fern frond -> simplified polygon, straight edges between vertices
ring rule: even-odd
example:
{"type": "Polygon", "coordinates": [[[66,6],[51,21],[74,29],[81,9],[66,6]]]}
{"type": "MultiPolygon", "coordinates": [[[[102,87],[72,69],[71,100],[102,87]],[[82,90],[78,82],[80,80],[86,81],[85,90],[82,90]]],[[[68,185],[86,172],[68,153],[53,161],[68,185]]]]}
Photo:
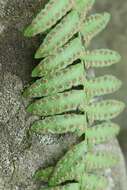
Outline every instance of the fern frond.
{"type": "Polygon", "coordinates": [[[56,92],[61,92],[65,90],[69,89],[75,86],[81,85],[84,83],[85,79],[84,73],[83,69],[84,69],[82,64],[79,64],[72,66],[66,69],[64,69],[51,75],[49,75],[45,77],[40,79],[33,83],[30,87],[25,90],[23,95],[26,97],[39,97],[52,95],[58,93],[56,92]]]}
{"type": "Polygon", "coordinates": [[[80,33],[81,31],[82,36],[83,36],[85,44],[85,46],[87,46],[93,37],[94,37],[104,29],[108,23],[110,18],[110,14],[108,13],[105,13],[101,14],[95,14],[88,17],[82,27],[80,33]]]}
{"type": "Polygon", "coordinates": [[[84,85],[85,87],[85,91],[86,91],[88,96],[98,96],[111,93],[117,91],[120,87],[122,82],[115,77],[111,75],[107,75],[100,77],[88,80],[88,82],[85,78],[83,69],[84,69],[82,64],[78,64],[65,69],[48,76],[38,80],[35,82],[28,88],[23,92],[24,97],[30,97],[28,98],[36,97],[40,97],[45,96],[52,95],[58,92],[62,92],[63,91],[71,88],[72,87],[80,85],[84,85]]]}
{"type": "Polygon", "coordinates": [[[73,1],[67,0],[62,1],[58,0],[50,0],[49,3],[46,4],[45,8],[41,10],[33,20],[30,26],[28,26],[24,33],[25,36],[31,37],[36,35],[37,34],[44,32],[51,27],[70,10],[73,6],[73,1]]]}
{"type": "Polygon", "coordinates": [[[80,13],[83,8],[85,14],[93,5],[95,1],[96,0],[66,0],[62,1],[58,0],[50,0],[45,6],[45,8],[41,10],[33,20],[31,24],[27,27],[24,33],[24,36],[31,37],[44,32],[48,29],[49,29],[59,21],[67,12],[71,10],[75,10],[80,13]]]}
{"type": "Polygon", "coordinates": [[[47,182],[48,181],[50,176],[53,171],[54,167],[49,167],[45,169],[41,169],[35,172],[34,176],[33,174],[33,179],[35,180],[39,180],[45,182],[47,182]]]}
{"type": "Polygon", "coordinates": [[[104,152],[106,153],[102,152],[97,152],[99,153],[87,153],[85,158],[85,162],[84,162],[86,169],[86,171],[96,170],[109,168],[114,166],[118,163],[119,159],[118,160],[118,155],[113,154],[115,153],[104,152]]]}
{"type": "Polygon", "coordinates": [[[113,138],[117,135],[118,135],[120,128],[117,124],[110,122],[104,122],[104,123],[96,125],[92,127],[86,129],[88,130],[85,131],[85,135],[86,137],[89,141],[90,142],[94,144],[97,144],[102,143],[109,140],[113,138]]]}
{"type": "Polygon", "coordinates": [[[106,67],[118,62],[120,59],[120,55],[114,51],[106,49],[99,49],[91,51],[86,49],[92,39],[105,28],[109,21],[110,17],[110,13],[94,14],[86,18],[87,13],[96,0],[49,0],[49,1],[32,22],[25,31],[24,35],[30,37],[47,31],[47,34],[43,42],[35,53],[35,58],[43,58],[37,67],[32,72],[32,77],[44,77],[37,80],[31,86],[27,88],[23,94],[25,97],[36,98],[40,98],[27,107],[27,111],[36,115],[45,117],[39,121],[35,121],[30,129],[32,133],[37,133],[41,134],[52,133],[60,134],[68,132],[72,132],[79,136],[79,140],[84,139],[79,144],[75,145],[56,163],[54,167],[50,167],[43,169],[37,171],[33,177],[36,180],[40,180],[46,182],[48,187],[42,189],[49,190],[105,190],[107,183],[106,177],[98,176],[99,170],[112,167],[117,164],[119,158],[115,154],[102,151],[98,152],[98,148],[97,144],[102,143],[115,137],[119,131],[119,126],[109,121],[122,112],[125,106],[124,103],[116,100],[99,100],[98,96],[104,95],[114,92],[119,89],[122,82],[115,77],[110,75],[105,75],[100,77],[92,78],[89,77],[87,72],[90,67],[106,67]],[[99,124],[92,126],[95,121],[104,121],[99,124]]]}
{"type": "Polygon", "coordinates": [[[98,96],[106,94],[108,94],[112,93],[116,91],[120,88],[122,84],[120,80],[119,80],[115,77],[111,75],[106,75],[99,77],[88,80],[85,83],[85,91],[88,93],[86,94],[92,98],[94,96],[98,96]]]}
{"type": "Polygon", "coordinates": [[[80,153],[80,157],[78,153],[78,155],[77,159],[76,159],[72,157],[76,155],[71,155],[71,163],[69,158],[66,154],[64,158],[65,159],[60,160],[57,164],[49,180],[49,186],[59,185],[60,184],[67,181],[71,181],[75,180],[77,181],[81,179],[85,172],[90,172],[94,170],[104,169],[112,167],[118,163],[118,156],[108,152],[106,153],[101,152],[97,153],[88,153],[85,155],[81,154],[81,151],[80,153]]]}
{"type": "Polygon", "coordinates": [[[68,132],[74,132],[79,134],[84,133],[87,125],[86,118],[84,115],[74,114],[66,114],[64,115],[59,115],[46,118],[43,120],[36,121],[31,127],[31,131],[37,133],[41,134],[50,133],[60,134],[68,132]]]}
{"type": "MultiPolygon", "coordinates": [[[[53,186],[58,185],[65,182],[70,181],[79,181],[77,180],[81,178],[80,177],[84,174],[85,170],[84,167],[83,156],[79,158],[78,159],[78,160],[73,162],[73,164],[69,165],[69,166],[68,170],[67,167],[64,165],[60,166],[63,168],[65,168],[67,169],[63,172],[65,173],[61,173],[62,171],[60,170],[60,174],[58,170],[57,173],[53,173],[53,177],[52,175],[50,179],[49,177],[49,186],[53,186]]],[[[68,162],[67,163],[68,165],[68,162]]]]}
{"type": "Polygon", "coordinates": [[[63,185],[59,186],[51,187],[43,188],[45,187],[38,189],[41,190],[80,190],[80,188],[78,187],[80,187],[78,183],[68,183],[68,184],[61,186],[63,185]]]}
{"type": "Polygon", "coordinates": [[[84,52],[84,54],[82,58],[85,62],[85,66],[86,68],[93,67],[106,67],[116,63],[120,61],[121,57],[117,52],[111,50],[105,49],[95,49],[97,50],[89,51],[84,52]]]}
{"type": "Polygon", "coordinates": [[[70,150],[66,153],[64,157],[62,157],[60,161],[57,162],[56,167],[55,167],[53,172],[49,180],[49,185],[52,186],[59,184],[66,181],[75,179],[76,175],[81,175],[81,174],[77,172],[80,171],[84,170],[83,163],[79,162],[82,160],[83,156],[86,152],[87,151],[86,142],[84,141],[76,145],[70,150]]]}
{"type": "Polygon", "coordinates": [[[103,101],[91,103],[88,107],[87,110],[88,118],[91,120],[100,120],[100,121],[104,120],[108,120],[112,119],[117,116],[123,111],[125,106],[123,102],[114,100],[101,100],[103,101]]]}
{"type": "Polygon", "coordinates": [[[73,111],[78,110],[76,109],[82,110],[84,109],[85,99],[85,94],[83,90],[74,90],[67,92],[58,94],[44,98],[41,99],[36,101],[30,105],[28,106],[27,111],[36,115],[45,116],[51,115],[58,114],[69,111],[73,111]]]}
{"type": "Polygon", "coordinates": [[[32,72],[32,77],[40,77],[44,75],[50,75],[48,74],[53,73],[62,69],[73,63],[73,61],[74,61],[80,58],[81,52],[85,51],[82,45],[81,40],[78,38],[74,38],[74,39],[70,41],[67,45],[65,45],[61,48],[58,49],[54,54],[47,57],[38,64],[32,72]]]}
{"type": "Polygon", "coordinates": [[[47,35],[43,42],[40,46],[35,55],[35,58],[41,58],[45,56],[49,55],[49,52],[57,50],[57,49],[65,44],[68,40],[72,38],[72,36],[78,32],[80,27],[83,22],[83,18],[81,18],[79,14],[75,11],[71,11],[73,12],[67,13],[69,14],[65,17],[63,19],[60,23],[56,25],[56,27],[51,30],[47,35]]]}

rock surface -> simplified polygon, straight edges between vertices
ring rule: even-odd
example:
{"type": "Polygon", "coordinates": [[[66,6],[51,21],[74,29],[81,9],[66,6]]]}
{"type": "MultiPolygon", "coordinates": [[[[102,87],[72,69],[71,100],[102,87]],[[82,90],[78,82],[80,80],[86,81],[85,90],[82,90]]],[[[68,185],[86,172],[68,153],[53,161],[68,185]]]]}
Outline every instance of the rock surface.
{"type": "MultiPolygon", "coordinates": [[[[31,139],[27,131],[31,123],[38,118],[31,116],[26,113],[25,108],[28,102],[22,98],[21,94],[24,86],[31,80],[30,75],[32,69],[37,63],[34,61],[33,56],[35,50],[39,45],[41,39],[37,38],[31,39],[24,39],[22,32],[27,23],[29,23],[38,8],[44,5],[45,1],[41,0],[36,1],[32,0],[0,0],[0,69],[1,73],[0,78],[0,118],[0,190],[36,190],[38,185],[32,180],[32,176],[38,167],[45,167],[54,164],[66,151],[69,147],[77,141],[76,137],[69,134],[62,136],[53,135],[35,136],[31,139]]],[[[120,163],[114,170],[109,169],[105,172],[110,182],[109,190],[126,190],[127,185],[126,182],[126,174],[124,160],[122,153],[119,146],[118,142],[115,140],[107,144],[100,147],[105,149],[111,147],[114,151],[118,153],[121,159],[120,163]]],[[[99,0],[97,8],[103,10],[104,4],[106,8],[111,10],[110,5],[115,12],[112,4],[115,4],[116,0],[111,3],[104,0],[102,4],[99,0]]],[[[99,41],[99,44],[104,44],[105,38],[103,41],[99,41]]]]}

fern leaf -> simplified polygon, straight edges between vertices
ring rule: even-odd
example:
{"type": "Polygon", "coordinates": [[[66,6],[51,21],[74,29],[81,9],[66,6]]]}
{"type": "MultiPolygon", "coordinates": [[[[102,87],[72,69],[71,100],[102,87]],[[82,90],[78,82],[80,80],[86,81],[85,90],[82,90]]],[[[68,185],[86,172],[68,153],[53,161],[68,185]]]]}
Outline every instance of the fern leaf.
{"type": "Polygon", "coordinates": [[[98,96],[111,93],[117,91],[120,87],[122,82],[115,77],[110,75],[107,75],[86,81],[84,75],[83,65],[79,64],[73,66],[59,72],[57,72],[52,75],[43,78],[38,80],[34,83],[28,88],[24,91],[24,97],[31,97],[29,98],[35,97],[39,97],[51,95],[55,93],[64,91],[65,90],[69,89],[73,86],[84,85],[88,96],[98,96]]]}
{"type": "Polygon", "coordinates": [[[109,13],[106,13],[102,14],[96,14],[89,16],[83,25],[81,29],[81,34],[82,34],[84,39],[85,45],[86,46],[88,45],[92,38],[102,31],[106,26],[109,21],[110,17],[110,14],[109,13]]]}
{"type": "Polygon", "coordinates": [[[114,166],[118,163],[119,159],[118,160],[118,155],[116,155],[113,153],[105,152],[107,153],[101,152],[97,152],[99,153],[87,153],[85,159],[85,164],[84,162],[86,169],[86,171],[96,170],[109,168],[114,166]]]}
{"type": "Polygon", "coordinates": [[[121,57],[117,52],[111,50],[105,49],[96,49],[98,50],[88,51],[84,52],[84,54],[82,58],[85,62],[85,66],[86,68],[93,67],[106,67],[116,63],[120,61],[121,57]]]}
{"type": "Polygon", "coordinates": [[[72,40],[66,45],[62,48],[59,48],[54,54],[47,57],[43,60],[41,61],[39,65],[35,67],[35,68],[32,72],[32,77],[40,77],[44,75],[49,75],[47,74],[53,73],[62,69],[73,63],[73,61],[74,61],[80,58],[81,52],[83,52],[84,48],[83,47],[80,39],[78,38],[76,38],[72,40]]]}
{"type": "Polygon", "coordinates": [[[35,97],[39,97],[52,95],[58,93],[56,92],[61,92],[65,90],[69,89],[75,86],[81,85],[84,83],[85,79],[84,73],[84,69],[82,64],[79,64],[72,66],[68,68],[55,73],[46,77],[40,79],[33,83],[30,87],[25,90],[23,95],[26,97],[31,97],[29,98],[35,97]]]}
{"type": "Polygon", "coordinates": [[[30,26],[29,25],[25,31],[24,35],[29,37],[34,36],[37,34],[44,32],[51,27],[70,10],[73,6],[73,1],[67,0],[62,1],[58,0],[50,0],[49,3],[46,4],[45,8],[41,10],[33,20],[30,26]]]}
{"type": "Polygon", "coordinates": [[[90,142],[94,144],[97,144],[102,143],[109,140],[113,138],[117,135],[118,135],[120,128],[117,124],[110,122],[104,122],[104,123],[96,125],[90,128],[87,128],[86,132],[85,130],[85,135],[86,137],[89,141],[90,142]]]}
{"type": "MultiPolygon", "coordinates": [[[[58,185],[62,183],[64,183],[68,181],[78,181],[83,174],[84,174],[85,170],[83,159],[83,156],[82,156],[78,158],[78,160],[73,162],[71,166],[69,164],[69,168],[68,170],[66,165],[65,167],[65,164],[60,167],[65,168],[66,168],[65,172],[63,173],[61,173],[62,172],[60,168],[60,172],[60,173],[59,172],[58,170],[57,173],[53,173],[53,177],[52,175],[50,179],[49,177],[49,186],[53,186],[58,185]],[[58,173],[59,173],[59,176],[58,174],[58,173]]],[[[68,165],[68,162],[65,163],[68,165]]]]}
{"type": "Polygon", "coordinates": [[[44,6],[46,7],[42,9],[33,20],[31,24],[27,27],[24,33],[24,36],[31,37],[37,35],[37,34],[45,32],[46,30],[50,28],[57,23],[57,21],[61,19],[66,13],[72,9],[73,9],[79,12],[80,13],[82,9],[86,12],[90,9],[91,9],[92,5],[94,4],[95,0],[81,0],[83,1],[77,0],[66,0],[62,1],[58,0],[51,0],[44,6]]]}
{"type": "Polygon", "coordinates": [[[91,97],[92,98],[94,96],[98,96],[106,94],[108,94],[112,93],[116,91],[120,88],[122,84],[120,80],[119,80],[115,77],[111,75],[106,75],[92,79],[86,81],[85,84],[85,89],[87,93],[87,95],[91,97]]]}
{"type": "MultiPolygon", "coordinates": [[[[86,172],[90,172],[94,170],[104,169],[109,168],[115,166],[118,162],[118,156],[113,154],[114,153],[105,153],[101,152],[97,153],[87,153],[85,156],[82,151],[80,154],[79,153],[75,160],[75,152],[74,155],[71,155],[72,162],[70,160],[67,154],[66,154],[64,158],[62,158],[62,163],[61,160],[58,162],[49,180],[49,186],[59,185],[60,184],[67,181],[74,181],[72,180],[80,181],[85,173],[86,172]]],[[[84,151],[85,153],[85,150],[84,151]]]]}
{"type": "Polygon", "coordinates": [[[57,162],[56,167],[55,167],[51,177],[50,177],[49,181],[49,185],[52,186],[56,185],[69,180],[73,180],[76,174],[76,168],[78,171],[83,169],[83,161],[81,165],[80,162],[80,161],[82,157],[87,150],[86,143],[87,142],[83,141],[77,145],[75,145],[72,149],[67,152],[63,158],[61,158],[61,160],[57,162]]]}
{"type": "Polygon", "coordinates": [[[50,187],[44,188],[44,187],[38,190],[81,190],[79,188],[79,184],[77,183],[71,183],[69,184],[68,184],[61,186],[50,187]]]}
{"type": "Polygon", "coordinates": [[[61,162],[59,161],[54,169],[54,170],[49,180],[49,186],[59,185],[60,184],[67,181],[72,181],[74,180],[79,181],[81,180],[83,175],[87,172],[90,172],[94,170],[104,169],[109,168],[115,166],[118,162],[118,156],[117,156],[112,153],[105,153],[101,152],[97,153],[87,153],[84,156],[82,151],[82,155],[80,151],[80,156],[78,155],[77,159],[73,160],[73,154],[71,158],[73,161],[68,160],[69,159],[66,153],[64,160],[63,158],[64,162],[63,161],[61,162]]]}
{"type": "Polygon", "coordinates": [[[36,101],[29,106],[28,105],[27,111],[36,115],[45,116],[51,115],[58,114],[69,111],[73,111],[78,109],[81,110],[84,108],[85,100],[85,95],[83,90],[72,90],[74,91],[64,92],[66,93],[57,94],[53,96],[46,97],[36,101]]]}
{"type": "Polygon", "coordinates": [[[106,67],[118,62],[120,59],[120,55],[114,51],[106,49],[99,49],[91,51],[86,50],[87,47],[92,39],[105,28],[109,21],[110,17],[110,13],[98,14],[94,14],[85,20],[87,13],[95,2],[95,0],[50,0],[35,18],[25,31],[24,35],[29,37],[48,31],[48,32],[43,42],[35,53],[35,59],[43,58],[37,67],[32,72],[32,77],[44,77],[37,80],[31,86],[27,88],[23,94],[25,97],[36,98],[40,98],[28,106],[27,111],[30,113],[44,117],[45,118],[35,122],[31,128],[31,132],[40,134],[51,133],[62,134],[60,133],[72,132],[85,139],[78,144],[73,146],[56,164],[54,167],[50,167],[37,171],[33,177],[36,180],[40,180],[47,183],[48,187],[42,189],[49,190],[105,190],[108,181],[103,177],[92,173],[99,173],[99,170],[112,167],[118,163],[118,157],[114,153],[102,152],[97,152],[95,145],[99,143],[102,143],[115,137],[119,131],[119,126],[109,121],[121,113],[125,107],[124,103],[116,100],[106,100],[96,101],[96,97],[114,92],[119,89],[122,82],[115,77],[110,75],[106,75],[92,79],[87,76],[86,68],[95,67],[106,67]],[[93,124],[94,121],[103,121],[102,123],[88,128],[88,124],[93,124]]]}
{"type": "Polygon", "coordinates": [[[62,115],[54,116],[46,118],[43,120],[38,121],[34,123],[31,127],[31,131],[37,133],[43,134],[48,133],[52,133],[59,134],[69,132],[75,132],[79,134],[84,133],[86,128],[87,123],[86,122],[86,117],[83,115],[72,114],[68,114],[66,115],[62,115]]]}
{"type": "Polygon", "coordinates": [[[90,174],[85,174],[81,177],[80,184],[81,184],[80,187],[81,190],[106,190],[104,189],[108,186],[107,185],[108,182],[106,178],[101,176],[90,174]]]}
{"type": "Polygon", "coordinates": [[[88,107],[87,110],[88,118],[91,120],[109,120],[119,115],[123,110],[125,106],[123,102],[118,101],[114,100],[103,100],[103,101],[91,103],[88,107]]]}
{"type": "Polygon", "coordinates": [[[35,55],[35,58],[41,58],[50,54],[48,53],[52,51],[52,50],[56,50],[67,42],[74,34],[78,32],[80,27],[81,27],[81,23],[83,22],[83,18],[80,18],[79,14],[75,11],[71,11],[60,23],[56,25],[56,27],[51,30],[48,34],[44,40],[44,41],[37,51],[35,55]]]}
{"type": "Polygon", "coordinates": [[[54,167],[49,167],[45,169],[41,169],[36,172],[35,173],[33,177],[34,180],[39,180],[45,182],[47,182],[50,176],[53,171],[54,167]]]}

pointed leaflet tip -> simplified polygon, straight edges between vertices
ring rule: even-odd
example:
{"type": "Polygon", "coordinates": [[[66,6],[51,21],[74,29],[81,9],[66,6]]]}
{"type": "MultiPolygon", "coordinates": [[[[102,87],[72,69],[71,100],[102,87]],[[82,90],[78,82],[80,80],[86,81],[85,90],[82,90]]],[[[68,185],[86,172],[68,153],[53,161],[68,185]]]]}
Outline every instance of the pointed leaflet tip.
{"type": "Polygon", "coordinates": [[[33,84],[35,83],[32,84],[24,90],[23,95],[23,97],[28,98],[33,98],[34,96],[32,95],[36,93],[36,89],[32,87],[35,85],[33,84]]]}
{"type": "MultiPolygon", "coordinates": [[[[41,77],[45,74],[41,74],[41,71],[44,70],[44,66],[43,62],[45,61],[41,60],[43,61],[40,61],[38,65],[32,70],[31,76],[34,77],[41,77]]],[[[47,73],[46,72],[46,74],[47,74],[47,73]]]]}
{"type": "Polygon", "coordinates": [[[83,36],[84,40],[86,44],[86,46],[87,46],[93,37],[94,37],[104,29],[108,23],[110,19],[110,14],[106,12],[102,14],[96,13],[98,14],[94,14],[88,17],[83,25],[81,29],[81,32],[83,36]]]}
{"type": "Polygon", "coordinates": [[[39,65],[38,65],[32,70],[31,77],[42,77],[44,75],[40,75],[42,74],[39,72],[41,72],[39,68],[39,65]]]}
{"type": "Polygon", "coordinates": [[[34,104],[35,103],[31,104],[27,107],[26,111],[27,109],[27,112],[32,113],[33,113],[34,109],[34,104]]]}
{"type": "Polygon", "coordinates": [[[41,53],[42,49],[41,48],[41,52],[40,49],[38,49],[35,54],[34,57],[35,59],[39,59],[42,58],[42,51],[41,53]]]}
{"type": "Polygon", "coordinates": [[[44,170],[44,168],[37,171],[35,173],[33,176],[33,179],[37,181],[40,180],[44,182],[47,182],[50,176],[53,171],[54,167],[50,167],[46,168],[44,170]]]}
{"type": "Polygon", "coordinates": [[[111,18],[111,14],[107,12],[105,12],[102,14],[101,15],[102,18],[101,18],[103,22],[103,28],[105,28],[108,23],[109,22],[111,18]]]}
{"type": "Polygon", "coordinates": [[[35,77],[39,76],[39,72],[38,67],[39,66],[35,67],[32,71],[31,76],[33,77],[35,77]]]}
{"type": "Polygon", "coordinates": [[[24,98],[27,98],[29,95],[29,90],[27,89],[25,89],[22,95],[23,95],[24,98]]]}
{"type": "Polygon", "coordinates": [[[107,12],[104,12],[103,16],[105,17],[104,21],[105,19],[105,23],[108,23],[111,18],[111,14],[107,12]]]}
{"type": "Polygon", "coordinates": [[[27,37],[32,37],[33,35],[33,30],[31,25],[30,25],[25,29],[24,34],[24,36],[27,37]]]}

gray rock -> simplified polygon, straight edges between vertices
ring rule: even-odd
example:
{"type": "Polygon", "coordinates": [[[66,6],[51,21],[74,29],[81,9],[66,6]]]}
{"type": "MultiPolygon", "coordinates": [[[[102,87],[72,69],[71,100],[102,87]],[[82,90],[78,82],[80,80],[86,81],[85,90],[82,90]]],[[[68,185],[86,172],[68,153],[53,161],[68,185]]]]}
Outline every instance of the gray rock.
{"type": "MultiPolygon", "coordinates": [[[[36,190],[38,186],[33,180],[32,176],[37,169],[41,167],[44,167],[55,164],[56,162],[69,148],[71,146],[77,142],[77,138],[73,135],[69,134],[63,135],[54,135],[34,136],[31,138],[27,132],[32,122],[33,122],[39,118],[35,116],[31,116],[26,113],[25,108],[29,102],[23,99],[21,95],[24,86],[26,86],[31,79],[30,74],[32,69],[38,62],[33,60],[33,55],[41,40],[41,37],[37,37],[30,39],[24,39],[22,32],[27,24],[31,21],[32,17],[40,7],[44,5],[45,1],[41,0],[36,1],[32,0],[0,0],[0,69],[1,73],[0,78],[1,83],[0,86],[1,91],[0,94],[0,190],[36,190]]],[[[127,186],[126,183],[126,178],[124,160],[119,146],[116,140],[110,143],[121,158],[120,164],[113,170],[109,168],[106,172],[106,174],[109,179],[111,185],[110,189],[125,190],[127,186]]],[[[109,144],[104,146],[109,148],[109,144]]],[[[107,6],[106,0],[104,5],[107,6]]]]}
{"type": "Polygon", "coordinates": [[[98,145],[96,148],[97,151],[102,151],[107,152],[105,151],[113,153],[114,155],[118,155],[119,161],[117,166],[111,169],[111,168],[106,169],[104,173],[105,177],[106,175],[109,182],[109,186],[107,190],[113,189],[114,190],[126,190],[127,184],[127,177],[125,161],[121,150],[118,142],[116,139],[114,139],[112,140],[107,143],[98,145]],[[121,178],[119,177],[122,176],[121,178]]]}
{"type": "Polygon", "coordinates": [[[1,107],[0,108],[0,123],[2,123],[3,124],[8,122],[8,120],[12,118],[17,112],[19,108],[21,103],[20,99],[21,93],[21,91],[23,87],[21,81],[19,81],[19,78],[15,76],[11,76],[10,72],[5,74],[7,75],[3,74],[2,84],[3,82],[0,94],[0,103],[1,107]]]}
{"type": "Polygon", "coordinates": [[[25,108],[28,103],[22,98],[21,94],[23,85],[19,77],[18,77],[13,74],[6,72],[8,73],[4,73],[4,79],[2,85],[2,101],[0,131],[0,190],[13,190],[36,189],[36,184],[33,183],[32,176],[36,170],[40,167],[45,167],[52,164],[53,165],[68,149],[71,145],[76,143],[77,138],[73,134],[59,135],[50,135],[39,136],[33,135],[32,140],[28,134],[28,129],[33,122],[39,118],[36,116],[32,116],[32,117],[25,112],[25,108]]]}

